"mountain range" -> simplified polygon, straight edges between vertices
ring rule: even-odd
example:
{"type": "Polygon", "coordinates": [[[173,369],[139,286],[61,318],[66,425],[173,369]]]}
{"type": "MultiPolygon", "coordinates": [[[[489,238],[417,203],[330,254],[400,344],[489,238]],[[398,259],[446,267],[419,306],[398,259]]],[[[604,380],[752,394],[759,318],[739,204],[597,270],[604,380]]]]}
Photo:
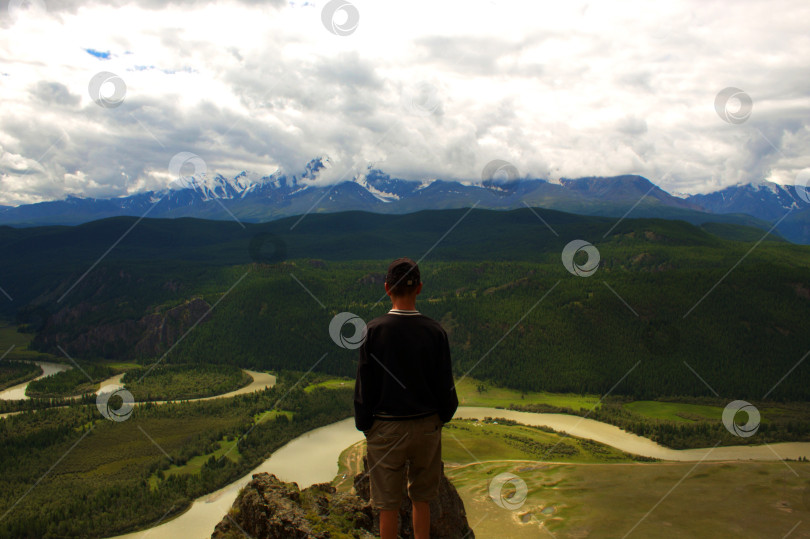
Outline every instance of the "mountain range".
{"type": "Polygon", "coordinates": [[[267,177],[243,172],[231,179],[221,175],[178,178],[167,190],[142,192],[119,198],[100,199],[69,196],[65,199],[12,207],[0,206],[0,225],[23,226],[54,225],[74,225],[115,216],[188,217],[245,222],[263,222],[296,215],[356,210],[380,213],[408,213],[428,209],[447,209],[473,206],[492,209],[511,209],[527,206],[549,208],[578,214],[618,217],[632,211],[632,217],[656,217],[682,220],[699,225],[708,222],[724,222],[748,225],[768,230],[778,221],[776,230],[785,238],[796,243],[810,244],[810,205],[799,196],[794,187],[769,182],[736,185],[711,193],[681,197],[672,195],[640,175],[562,179],[558,184],[541,179],[487,179],[475,181],[452,181],[437,179],[414,181],[395,178],[378,169],[371,168],[348,180],[331,185],[318,184],[319,174],[331,164],[326,156],[311,160],[300,174],[289,174],[279,171],[267,177]]]}

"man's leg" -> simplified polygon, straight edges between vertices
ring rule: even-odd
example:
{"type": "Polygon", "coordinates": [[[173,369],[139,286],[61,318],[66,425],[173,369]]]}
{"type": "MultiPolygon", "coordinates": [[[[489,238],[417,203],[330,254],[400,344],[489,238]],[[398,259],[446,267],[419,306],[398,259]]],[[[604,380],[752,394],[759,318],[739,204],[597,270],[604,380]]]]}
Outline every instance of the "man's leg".
{"type": "Polygon", "coordinates": [[[430,507],[429,502],[417,502],[412,502],[413,508],[413,519],[414,539],[429,539],[430,535],[430,507]]]}
{"type": "Polygon", "coordinates": [[[403,486],[403,475],[406,459],[406,451],[410,434],[405,427],[405,422],[399,421],[382,421],[376,420],[367,439],[368,475],[369,473],[371,499],[374,506],[380,509],[380,534],[383,539],[396,539],[398,534],[398,516],[403,486]]]}
{"type": "Polygon", "coordinates": [[[380,510],[380,527],[381,539],[396,539],[398,535],[398,510],[380,510]]]}
{"type": "Polygon", "coordinates": [[[410,459],[408,470],[408,493],[413,505],[413,523],[415,539],[428,539],[430,531],[430,511],[429,500],[435,499],[438,494],[439,485],[442,475],[441,448],[441,437],[442,423],[438,416],[431,416],[427,418],[415,420],[412,425],[413,438],[417,440],[416,444],[412,445],[412,450],[409,455],[410,459]]]}

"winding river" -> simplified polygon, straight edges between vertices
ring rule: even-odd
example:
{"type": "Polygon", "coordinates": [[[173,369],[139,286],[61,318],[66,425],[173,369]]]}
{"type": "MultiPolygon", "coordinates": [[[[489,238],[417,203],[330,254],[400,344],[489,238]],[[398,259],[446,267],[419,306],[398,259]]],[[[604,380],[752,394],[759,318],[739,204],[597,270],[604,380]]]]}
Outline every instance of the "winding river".
{"type": "Polygon", "coordinates": [[[72,367],[65,364],[52,363],[39,361],[32,362],[42,368],[43,372],[41,375],[33,379],[0,391],[0,400],[21,400],[30,399],[25,394],[28,384],[32,381],[41,379],[55,374],[59,372],[70,370],[72,367]]]}
{"type": "MultiPolygon", "coordinates": [[[[243,371],[251,376],[252,382],[236,390],[226,393],[207,397],[188,399],[179,399],[171,402],[177,402],[181,400],[185,402],[189,402],[202,401],[225,398],[230,398],[239,395],[247,394],[266,389],[275,385],[276,377],[271,374],[243,369],[243,371]]],[[[164,404],[169,401],[150,401],[154,404],[164,404]]],[[[119,380],[115,385],[122,387],[120,383],[120,378],[124,375],[119,375],[119,380]]],[[[134,404],[143,404],[143,402],[138,402],[134,404]]],[[[102,387],[106,384],[102,383],[102,387]]]]}
{"type": "MultiPolygon", "coordinates": [[[[318,483],[331,481],[337,475],[339,454],[346,448],[364,438],[355,428],[353,419],[349,418],[309,432],[289,442],[247,475],[215,492],[197,499],[186,512],[175,518],[147,530],[120,536],[113,539],[141,539],[208,538],[234,502],[240,489],[247,484],[255,473],[270,472],[285,481],[294,481],[302,488],[318,483]]],[[[571,415],[522,412],[485,407],[460,407],[454,417],[466,418],[502,417],[535,426],[546,426],[580,437],[592,439],[635,454],[675,461],[728,460],[776,460],[810,455],[810,442],[780,443],[763,446],[736,446],[701,449],[676,450],[663,447],[648,439],[623,431],[617,427],[589,419],[571,415]]]]}
{"type": "MultiPolygon", "coordinates": [[[[294,481],[302,488],[321,482],[330,482],[338,472],[337,460],[342,450],[363,439],[363,435],[355,429],[353,419],[347,419],[309,432],[289,442],[248,474],[218,490],[195,500],[187,511],[175,518],[148,529],[114,538],[121,539],[151,538],[155,539],[194,538],[207,538],[232,505],[240,489],[246,485],[255,473],[267,472],[274,474],[284,481],[294,481]]],[[[501,417],[534,426],[546,426],[578,437],[591,439],[630,453],[671,461],[778,460],[788,458],[810,457],[810,442],[792,442],[761,445],[675,450],[659,445],[651,440],[622,430],[615,426],[590,419],[572,415],[524,412],[486,407],[473,407],[461,406],[457,412],[455,418],[468,418],[501,417]]],[[[205,400],[227,398],[264,389],[275,384],[276,378],[270,374],[254,371],[245,371],[254,379],[251,383],[235,391],[210,397],[188,400],[205,400]]],[[[10,400],[25,399],[26,382],[0,392],[0,399],[10,400]]],[[[44,371],[37,379],[70,369],[69,365],[35,361],[44,371]]],[[[120,386],[121,373],[101,382],[100,386],[120,386]]]]}
{"type": "MultiPolygon", "coordinates": [[[[211,400],[216,399],[227,398],[262,390],[275,385],[276,377],[271,374],[243,369],[243,371],[251,376],[252,382],[236,390],[223,394],[206,397],[190,399],[181,399],[171,402],[178,402],[182,400],[186,402],[211,400]]],[[[0,394],[0,398],[8,400],[28,399],[30,397],[25,396],[25,391],[30,381],[10,388],[0,394]],[[3,397],[6,391],[10,392],[13,390],[9,397],[3,397]]],[[[124,387],[121,381],[125,373],[120,373],[102,381],[99,388],[116,389],[124,387]]],[[[44,371],[46,365],[53,365],[59,367],[67,367],[60,370],[64,371],[72,367],[56,364],[50,364],[37,362],[42,366],[44,371]]],[[[8,413],[0,414],[0,419],[21,413],[23,412],[10,412],[8,413]]],[[[41,375],[36,380],[61,371],[57,370],[41,375]]],[[[149,401],[155,404],[164,404],[169,401],[149,401]]],[[[81,394],[70,398],[77,399],[81,398],[81,394]]],[[[135,405],[140,405],[146,402],[136,402],[135,405]]]]}
{"type": "Polygon", "coordinates": [[[212,493],[196,499],[188,510],[172,520],[160,524],[149,529],[120,536],[114,539],[143,539],[210,538],[215,527],[231,508],[241,488],[248,484],[254,474],[264,472],[272,473],[284,481],[295,481],[302,488],[318,483],[331,481],[338,472],[338,458],[343,449],[361,440],[364,435],[355,429],[354,421],[350,418],[309,432],[291,441],[275,452],[259,466],[238,480],[212,493]]]}
{"type": "Polygon", "coordinates": [[[501,417],[534,426],[547,426],[574,436],[591,439],[633,454],[665,460],[676,461],[727,460],[761,460],[770,461],[788,458],[796,459],[800,456],[810,457],[810,442],[789,442],[764,445],[732,446],[682,450],[676,450],[662,446],[651,440],[625,431],[613,425],[573,415],[525,412],[484,407],[460,407],[454,417],[465,418],[501,417]]]}

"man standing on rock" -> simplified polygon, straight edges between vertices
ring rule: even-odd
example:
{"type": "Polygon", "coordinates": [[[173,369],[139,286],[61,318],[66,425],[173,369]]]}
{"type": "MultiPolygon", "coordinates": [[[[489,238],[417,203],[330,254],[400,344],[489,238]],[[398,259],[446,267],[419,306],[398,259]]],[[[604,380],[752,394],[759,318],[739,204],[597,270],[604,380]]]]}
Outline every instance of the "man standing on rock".
{"type": "Polygon", "coordinates": [[[444,424],[452,419],[458,404],[453,378],[447,333],[439,323],[416,310],[415,301],[422,288],[419,266],[410,258],[399,258],[389,265],[385,281],[385,289],[392,302],[392,309],[386,314],[370,321],[366,328],[366,337],[361,347],[354,396],[355,418],[356,427],[366,435],[371,498],[373,505],[380,510],[380,530],[382,539],[396,539],[398,532],[398,517],[402,496],[405,465],[408,460],[408,495],[413,505],[414,539],[428,539],[430,531],[430,501],[437,497],[442,470],[441,451],[441,431],[444,424]]]}

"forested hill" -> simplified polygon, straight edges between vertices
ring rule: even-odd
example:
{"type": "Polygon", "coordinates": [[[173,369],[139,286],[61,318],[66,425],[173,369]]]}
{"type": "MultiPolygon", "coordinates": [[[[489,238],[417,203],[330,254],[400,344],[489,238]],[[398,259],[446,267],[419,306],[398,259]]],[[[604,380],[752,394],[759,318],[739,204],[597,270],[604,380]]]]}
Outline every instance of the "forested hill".
{"type": "Polygon", "coordinates": [[[381,283],[388,260],[402,255],[420,259],[425,287],[418,306],[426,314],[443,322],[450,335],[456,374],[488,379],[516,388],[605,393],[619,382],[613,392],[641,397],[718,394],[740,398],[799,399],[810,398],[809,369],[804,363],[777,384],[810,347],[804,324],[810,315],[810,248],[767,239],[759,244],[722,238],[759,239],[762,235],[734,225],[704,229],[679,221],[595,218],[529,208],[515,211],[449,210],[390,216],[356,212],[310,216],[257,225],[189,220],[142,220],[91,272],[84,274],[136,221],[131,219],[113,219],[80,226],[0,230],[0,246],[15,257],[3,260],[0,284],[14,299],[2,307],[39,333],[34,342],[39,349],[54,351],[60,346],[81,359],[109,357],[154,361],[170,349],[166,362],[223,362],[248,367],[311,369],[353,376],[357,351],[338,348],[329,335],[329,323],[336,314],[348,310],[367,321],[388,310],[381,283]],[[594,243],[602,262],[592,277],[573,276],[561,264],[561,250],[575,238],[594,243]],[[699,373],[711,390],[689,370],[699,373]]]}
{"type": "MultiPolygon", "coordinates": [[[[362,260],[393,258],[408,253],[417,258],[429,250],[432,260],[521,260],[539,262],[549,253],[559,253],[571,239],[580,238],[595,244],[611,241],[641,227],[667,231],[662,237],[666,245],[721,246],[718,237],[747,240],[762,238],[763,232],[757,228],[730,224],[706,223],[703,229],[683,222],[651,219],[624,219],[616,225],[618,218],[583,216],[536,208],[508,211],[473,209],[431,210],[401,215],[386,215],[355,211],[329,214],[314,214],[258,224],[191,219],[110,218],[73,227],[59,226],[24,228],[0,227],[0,246],[5,254],[0,263],[0,284],[14,300],[0,302],[0,314],[14,313],[26,303],[61,299],[59,303],[75,301],[83,289],[98,293],[91,287],[78,287],[62,299],[63,293],[100,258],[102,262],[94,269],[138,267],[141,277],[170,277],[176,269],[188,280],[187,268],[202,269],[255,262],[272,263],[287,259],[362,260]]],[[[774,230],[765,240],[773,242],[781,239],[774,230]]]]}

